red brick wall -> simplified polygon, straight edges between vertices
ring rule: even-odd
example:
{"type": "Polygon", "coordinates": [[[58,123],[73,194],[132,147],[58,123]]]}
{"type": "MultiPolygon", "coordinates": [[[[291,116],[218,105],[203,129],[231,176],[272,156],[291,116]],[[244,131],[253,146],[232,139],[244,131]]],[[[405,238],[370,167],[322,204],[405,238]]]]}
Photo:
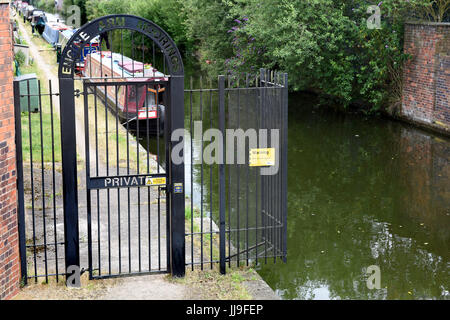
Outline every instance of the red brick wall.
{"type": "MultiPolygon", "coordinates": [[[[439,125],[439,122],[447,125],[448,127],[450,124],[450,52],[448,52],[448,55],[441,55],[439,61],[437,68],[436,87],[436,93],[435,116],[435,120],[439,125]]],[[[450,44],[446,51],[450,51],[450,44]]]]}
{"type": "Polygon", "coordinates": [[[418,24],[408,23],[405,27],[405,42],[404,47],[405,53],[409,54],[413,57],[406,64],[404,72],[404,83],[402,107],[402,116],[413,122],[414,122],[450,132],[450,105],[449,107],[450,96],[450,23],[428,23],[418,24]]]}
{"type": "Polygon", "coordinates": [[[9,5],[0,3],[0,300],[11,298],[18,292],[20,283],[20,263],[18,243],[18,234],[17,213],[16,190],[15,128],[14,121],[13,86],[13,57],[9,5]]]}

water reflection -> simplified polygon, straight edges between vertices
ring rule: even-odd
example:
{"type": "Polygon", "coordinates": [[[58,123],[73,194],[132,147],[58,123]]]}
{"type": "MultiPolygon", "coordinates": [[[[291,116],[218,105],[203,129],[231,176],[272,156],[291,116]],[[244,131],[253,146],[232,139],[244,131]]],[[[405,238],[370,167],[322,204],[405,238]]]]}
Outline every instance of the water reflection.
{"type": "MultiPolygon", "coordinates": [[[[261,266],[258,271],[267,283],[284,299],[390,299],[449,298],[450,282],[449,246],[450,242],[450,140],[395,121],[343,114],[321,107],[312,95],[291,96],[289,117],[288,202],[288,262],[261,266]],[[369,290],[366,285],[367,276],[364,270],[371,265],[378,265],[381,270],[381,290],[369,290]]],[[[190,171],[190,145],[186,145],[186,193],[198,207],[200,202],[201,165],[193,165],[192,193],[190,171]]],[[[206,185],[203,195],[205,217],[210,213],[209,203],[217,204],[217,192],[209,192],[218,188],[215,173],[211,182],[209,168],[205,167],[203,180],[206,185]]],[[[201,141],[194,140],[194,160],[200,157],[201,141]]],[[[160,142],[160,158],[164,161],[164,145],[160,142]]],[[[157,140],[152,140],[149,148],[155,152],[157,140]]],[[[186,128],[190,121],[188,108],[186,114],[186,128]]],[[[201,117],[199,111],[195,109],[194,119],[201,117]]],[[[205,119],[205,127],[208,127],[209,119],[205,119]]]]}
{"type": "Polygon", "coordinates": [[[290,103],[289,127],[288,236],[288,264],[261,266],[259,273],[283,299],[376,299],[449,298],[450,183],[449,176],[450,141],[397,122],[380,119],[366,119],[360,116],[346,115],[316,107],[317,102],[310,96],[295,96],[290,103]],[[381,269],[381,290],[367,290],[365,268],[371,265],[378,265],[381,269]]]}

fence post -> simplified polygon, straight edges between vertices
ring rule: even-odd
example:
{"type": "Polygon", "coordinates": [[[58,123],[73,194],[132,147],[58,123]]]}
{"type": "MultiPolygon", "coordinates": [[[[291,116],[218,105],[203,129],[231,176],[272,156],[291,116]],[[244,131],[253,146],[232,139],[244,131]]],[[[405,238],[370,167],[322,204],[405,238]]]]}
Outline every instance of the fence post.
{"type": "MultiPolygon", "coordinates": [[[[259,177],[261,189],[260,206],[261,224],[262,228],[261,233],[261,240],[263,240],[264,246],[264,259],[267,264],[267,239],[266,200],[267,200],[266,193],[266,179],[260,172],[259,177]]],[[[265,90],[266,82],[266,69],[262,68],[260,70],[259,88],[260,100],[260,129],[267,129],[266,104],[266,94],[265,90]]],[[[268,148],[268,137],[263,140],[261,135],[259,138],[258,145],[259,148],[268,148]]]]}
{"type": "Polygon", "coordinates": [[[220,223],[219,227],[220,235],[219,233],[220,256],[220,270],[221,274],[226,274],[226,254],[225,245],[226,241],[225,234],[225,221],[226,217],[225,194],[226,190],[225,181],[225,125],[225,76],[219,76],[219,129],[222,134],[222,159],[220,159],[219,168],[219,217],[220,223]]]}
{"type": "Polygon", "coordinates": [[[70,266],[75,266],[80,267],[79,240],[78,204],[77,181],[77,169],[76,136],[74,88],[74,80],[59,78],[60,96],[61,139],[62,166],[63,176],[63,196],[64,218],[65,250],[66,278],[69,276],[68,271],[70,266]]]}
{"type": "Polygon", "coordinates": [[[16,168],[17,188],[18,218],[19,240],[19,246],[21,266],[21,279],[26,286],[28,277],[27,272],[26,245],[25,224],[24,193],[23,166],[22,141],[21,116],[20,93],[20,82],[15,80],[13,83],[14,101],[15,130],[16,158],[16,168]]]}
{"type": "MultiPolygon", "coordinates": [[[[169,180],[170,188],[169,192],[170,212],[170,239],[171,270],[172,276],[179,277],[184,277],[185,273],[185,216],[184,167],[185,163],[175,164],[172,160],[172,151],[175,143],[169,136],[169,144],[170,148],[169,157],[167,161],[169,169],[169,180]],[[177,183],[177,188],[174,187],[177,183]]],[[[170,107],[165,117],[169,119],[170,127],[169,134],[178,129],[184,129],[184,76],[172,76],[170,82],[170,107]]],[[[183,152],[183,160],[184,158],[184,150],[183,152]]]]}
{"type": "Polygon", "coordinates": [[[281,163],[282,169],[281,173],[282,175],[282,188],[281,192],[282,210],[284,228],[282,244],[283,258],[283,262],[287,263],[287,193],[287,189],[288,153],[288,73],[283,73],[284,83],[283,95],[282,114],[282,143],[281,145],[282,151],[281,155],[282,159],[281,163]]]}

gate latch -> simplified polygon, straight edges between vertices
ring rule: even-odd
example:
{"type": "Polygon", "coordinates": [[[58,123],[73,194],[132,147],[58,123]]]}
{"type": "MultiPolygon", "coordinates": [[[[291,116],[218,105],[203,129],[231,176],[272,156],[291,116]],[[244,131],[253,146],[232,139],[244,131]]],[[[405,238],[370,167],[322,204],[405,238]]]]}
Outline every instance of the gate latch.
{"type": "Polygon", "coordinates": [[[78,98],[79,97],[85,93],[83,91],[82,93],[79,89],[75,89],[74,92],[74,96],[78,98]]]}

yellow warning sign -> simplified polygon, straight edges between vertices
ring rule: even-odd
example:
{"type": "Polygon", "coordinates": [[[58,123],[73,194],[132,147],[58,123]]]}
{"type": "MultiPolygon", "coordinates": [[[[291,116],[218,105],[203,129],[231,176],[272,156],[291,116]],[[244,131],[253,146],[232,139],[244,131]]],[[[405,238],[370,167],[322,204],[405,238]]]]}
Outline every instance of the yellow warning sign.
{"type": "Polygon", "coordinates": [[[152,186],[165,185],[166,183],[166,178],[164,177],[159,177],[155,178],[147,177],[145,183],[148,186],[152,186]]]}
{"type": "Polygon", "coordinates": [[[250,152],[249,159],[249,163],[250,167],[254,167],[273,166],[275,165],[275,148],[265,148],[261,149],[251,149],[250,152]]]}

